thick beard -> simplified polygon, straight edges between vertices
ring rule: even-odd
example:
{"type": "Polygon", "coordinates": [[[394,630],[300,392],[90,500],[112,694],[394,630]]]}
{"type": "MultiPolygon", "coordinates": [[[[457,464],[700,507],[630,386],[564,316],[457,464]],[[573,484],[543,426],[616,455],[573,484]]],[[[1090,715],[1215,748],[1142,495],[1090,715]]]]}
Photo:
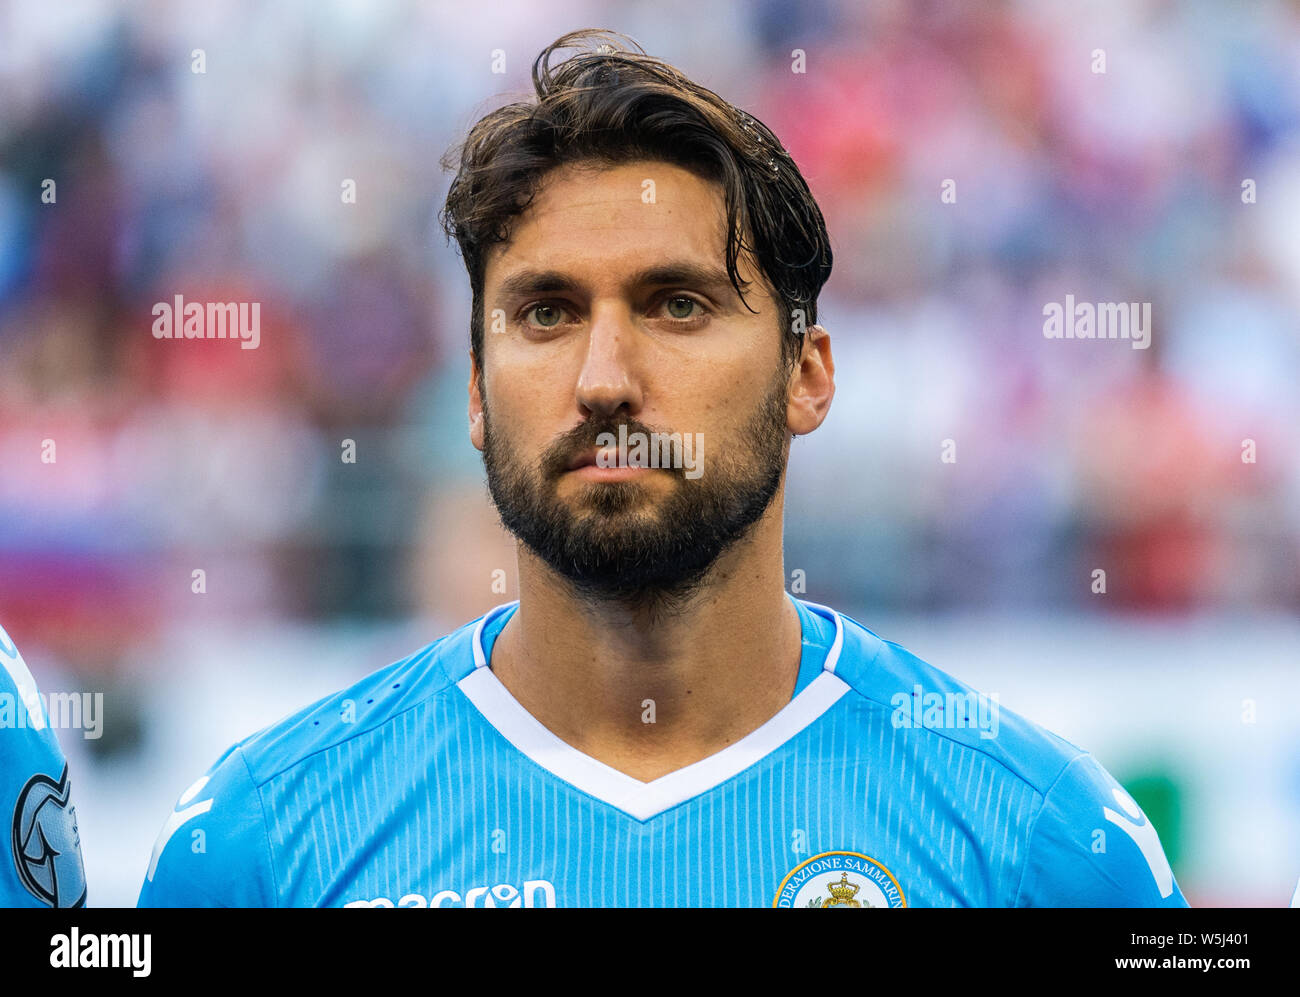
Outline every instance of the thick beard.
{"type": "Polygon", "coordinates": [[[483,456],[490,492],[504,526],[570,585],[574,596],[595,603],[612,603],[657,618],[678,614],[703,584],[720,555],[747,536],[770,505],[782,482],[788,453],[787,384],[782,370],[739,437],[719,453],[716,447],[699,477],[687,479],[684,467],[651,472],[673,474],[675,484],[657,504],[650,500],[651,491],[637,481],[589,482],[564,502],[557,495],[558,482],[573,455],[595,448],[599,434],[617,433],[620,425],[649,436],[651,429],[631,418],[594,416],[552,442],[535,468],[526,468],[493,435],[487,399],[483,400],[484,437],[483,456]]]}

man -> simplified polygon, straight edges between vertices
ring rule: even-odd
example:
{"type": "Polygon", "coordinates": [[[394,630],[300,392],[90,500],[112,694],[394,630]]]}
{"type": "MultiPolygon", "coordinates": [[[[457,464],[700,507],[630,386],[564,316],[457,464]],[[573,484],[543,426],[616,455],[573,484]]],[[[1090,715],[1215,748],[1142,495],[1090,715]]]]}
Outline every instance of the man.
{"type": "Polygon", "coordinates": [[[83,907],[86,900],[86,885],[75,809],[71,803],[68,767],[35,682],[20,652],[4,630],[0,627],[0,812],[9,818],[0,848],[0,907],[83,907]]]}
{"type": "Polygon", "coordinates": [[[816,322],[816,298],[831,269],[824,220],[795,164],[761,123],[605,32],[562,37],[534,65],[537,104],[513,104],[480,120],[461,149],[443,220],[464,256],[473,296],[469,420],[502,521],[518,539],[519,596],[408,658],[236,745],[183,796],[157,844],[140,898],[142,905],[569,906],[729,906],[1174,905],[1184,903],[1151,825],[1115,781],[1085,752],[1011,714],[833,610],[794,599],[783,590],[782,494],[790,437],[813,432],[827,416],[835,387],[829,336],[816,322]],[[551,68],[555,49],[603,43],[551,68]]]}

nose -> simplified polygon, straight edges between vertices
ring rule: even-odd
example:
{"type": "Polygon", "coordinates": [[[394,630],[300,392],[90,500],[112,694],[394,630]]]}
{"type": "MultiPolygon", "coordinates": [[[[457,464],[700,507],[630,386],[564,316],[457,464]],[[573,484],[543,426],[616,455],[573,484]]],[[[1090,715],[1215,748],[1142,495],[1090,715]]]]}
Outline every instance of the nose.
{"type": "Polygon", "coordinates": [[[638,413],[643,405],[642,387],[638,369],[636,331],[625,313],[616,304],[605,308],[593,308],[587,350],[576,388],[576,400],[584,416],[614,414],[625,404],[630,414],[638,413]]]}

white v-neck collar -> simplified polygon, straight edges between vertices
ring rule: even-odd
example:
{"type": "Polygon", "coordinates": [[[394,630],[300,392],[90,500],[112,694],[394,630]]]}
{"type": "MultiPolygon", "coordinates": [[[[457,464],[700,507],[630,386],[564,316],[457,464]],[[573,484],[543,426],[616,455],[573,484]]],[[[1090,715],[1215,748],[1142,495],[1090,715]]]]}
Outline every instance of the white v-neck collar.
{"type": "Polygon", "coordinates": [[[483,617],[474,631],[472,645],[475,667],[456,684],[491,726],[531,760],[560,779],[642,822],[725,782],[779,748],[823,714],[850,688],[834,671],[844,642],[844,622],[833,609],[805,602],[808,609],[820,610],[835,623],[835,636],[821,673],[770,719],[743,738],[712,755],[649,782],[638,780],[568,745],[532,716],[514,697],[489,668],[481,639],[485,626],[503,612],[518,605],[517,601],[497,607],[483,617]]]}

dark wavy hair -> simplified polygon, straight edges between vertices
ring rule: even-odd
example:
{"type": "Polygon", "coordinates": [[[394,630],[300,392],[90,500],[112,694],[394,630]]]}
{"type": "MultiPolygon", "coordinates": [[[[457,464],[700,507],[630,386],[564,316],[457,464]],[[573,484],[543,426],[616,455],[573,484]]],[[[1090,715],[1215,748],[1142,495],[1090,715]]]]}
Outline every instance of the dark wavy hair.
{"type": "Polygon", "coordinates": [[[832,252],[823,216],[796,164],[767,126],[688,78],[673,66],[645,54],[636,42],[614,31],[588,29],[565,34],[540,53],[531,70],[536,101],[511,103],[480,118],[462,142],[441,158],[443,169],[456,172],[439,218],[448,240],[456,238],[472,289],[471,351],[482,377],[485,260],[491,246],[510,240],[509,221],[526,210],[546,173],[560,166],[585,160],[616,165],[640,159],[666,161],[723,186],[727,218],[726,272],[743,303],[745,292],[735,264],[743,252],[751,253],[776,296],[781,314],[783,360],[792,369],[803,345],[794,318],[794,309],[802,309],[805,327],[817,321],[817,298],[832,269],[832,252]],[[582,50],[553,68],[550,57],[560,49],[582,50]]]}

